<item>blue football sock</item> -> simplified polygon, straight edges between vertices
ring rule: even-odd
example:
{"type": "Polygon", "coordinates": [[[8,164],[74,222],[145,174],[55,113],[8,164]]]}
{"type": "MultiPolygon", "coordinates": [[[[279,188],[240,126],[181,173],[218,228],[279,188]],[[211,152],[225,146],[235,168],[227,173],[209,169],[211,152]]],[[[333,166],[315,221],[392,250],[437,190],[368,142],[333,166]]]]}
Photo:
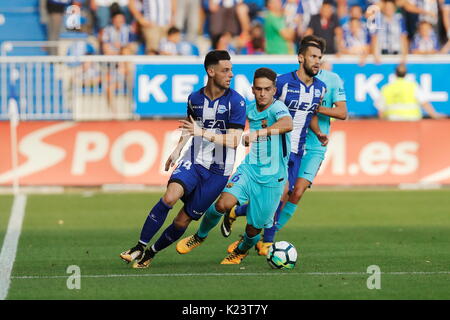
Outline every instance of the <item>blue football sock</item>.
{"type": "Polygon", "coordinates": [[[239,244],[238,249],[243,252],[246,252],[251,248],[256,245],[260,238],[260,234],[258,234],[255,236],[251,238],[252,237],[248,237],[247,233],[244,233],[243,241],[239,244]]]}
{"type": "Polygon", "coordinates": [[[169,210],[173,208],[169,206],[163,202],[162,197],[157,204],[153,207],[148,216],[143,226],[141,233],[139,242],[143,244],[143,245],[147,245],[150,240],[156,234],[163,224],[166,218],[169,210]]]}
{"type": "Polygon", "coordinates": [[[186,229],[177,229],[173,223],[171,225],[167,227],[156,242],[152,247],[152,251],[156,252],[160,251],[167,247],[179,239],[184,233],[186,229]]]}
{"type": "Polygon", "coordinates": [[[248,204],[243,204],[245,205],[238,206],[235,208],[235,212],[236,216],[246,216],[248,204]]]}
{"type": "Polygon", "coordinates": [[[284,203],[280,201],[274,216],[274,221],[272,227],[264,229],[263,241],[266,242],[274,242],[275,234],[278,230],[277,226],[277,222],[279,218],[282,204],[284,203]]]}
{"type": "Polygon", "coordinates": [[[297,204],[292,203],[288,201],[281,212],[280,213],[277,223],[277,230],[281,230],[288,221],[294,214],[297,208],[297,204]]]}
{"type": "Polygon", "coordinates": [[[215,207],[215,203],[213,203],[207,210],[202,219],[199,228],[197,232],[197,235],[201,238],[206,238],[208,235],[209,231],[215,227],[220,221],[220,220],[223,216],[223,214],[217,211],[215,207]]]}

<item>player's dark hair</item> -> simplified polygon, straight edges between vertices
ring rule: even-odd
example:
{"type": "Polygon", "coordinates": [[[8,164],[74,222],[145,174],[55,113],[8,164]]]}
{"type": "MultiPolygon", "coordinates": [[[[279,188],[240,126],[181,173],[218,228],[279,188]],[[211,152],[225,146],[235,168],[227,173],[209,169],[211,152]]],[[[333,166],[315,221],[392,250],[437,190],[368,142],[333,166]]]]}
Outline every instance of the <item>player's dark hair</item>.
{"type": "Polygon", "coordinates": [[[299,56],[301,54],[303,55],[310,46],[318,48],[322,52],[320,53],[324,53],[326,48],[326,43],[325,39],[322,38],[314,35],[308,35],[310,36],[306,36],[301,40],[298,52],[299,56]]]}
{"type": "Polygon", "coordinates": [[[180,29],[179,29],[176,27],[173,26],[169,28],[167,32],[167,33],[169,36],[173,34],[179,33],[181,32],[180,29]]]}
{"type": "Polygon", "coordinates": [[[206,71],[212,65],[216,65],[218,64],[220,60],[231,60],[231,58],[228,52],[224,50],[215,50],[208,52],[208,53],[205,57],[204,63],[204,67],[206,71]]]}
{"type": "Polygon", "coordinates": [[[271,69],[269,68],[262,67],[262,68],[257,69],[254,74],[253,82],[255,82],[255,79],[260,78],[266,78],[272,81],[274,84],[275,86],[277,75],[277,73],[271,69]]]}

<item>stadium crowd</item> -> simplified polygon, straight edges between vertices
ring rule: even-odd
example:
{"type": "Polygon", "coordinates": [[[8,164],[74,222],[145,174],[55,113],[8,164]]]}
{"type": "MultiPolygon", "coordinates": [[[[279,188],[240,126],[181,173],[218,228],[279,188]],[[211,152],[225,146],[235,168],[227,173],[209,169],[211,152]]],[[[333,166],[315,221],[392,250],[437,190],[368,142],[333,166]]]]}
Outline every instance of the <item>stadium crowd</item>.
{"type": "Polygon", "coordinates": [[[362,63],[371,53],[378,62],[384,54],[398,55],[448,53],[450,49],[450,0],[42,0],[41,13],[49,15],[49,39],[58,40],[58,34],[54,31],[60,29],[68,5],[79,6],[82,19],[81,31],[89,36],[87,41],[91,44],[85,54],[200,55],[211,49],[226,49],[232,54],[291,54],[297,51],[296,45],[304,36],[314,34],[327,40],[326,53],[340,55],[358,55],[362,63]]]}

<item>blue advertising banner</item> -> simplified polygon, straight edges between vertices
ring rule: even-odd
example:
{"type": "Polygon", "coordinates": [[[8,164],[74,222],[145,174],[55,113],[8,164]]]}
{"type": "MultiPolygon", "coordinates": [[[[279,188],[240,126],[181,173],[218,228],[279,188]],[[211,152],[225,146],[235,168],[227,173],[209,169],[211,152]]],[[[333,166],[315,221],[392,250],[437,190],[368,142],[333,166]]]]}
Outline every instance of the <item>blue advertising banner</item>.
{"type": "MultiPolygon", "coordinates": [[[[206,77],[203,65],[201,61],[189,63],[136,64],[135,86],[134,90],[136,113],[142,117],[183,117],[186,113],[186,102],[189,95],[192,91],[200,89],[206,82],[206,77]]],[[[378,96],[382,86],[390,81],[396,65],[395,63],[385,63],[380,65],[370,64],[361,67],[356,63],[333,63],[333,71],[339,74],[343,80],[347,95],[347,103],[350,117],[377,117],[377,111],[373,103],[378,96]]],[[[438,112],[450,114],[450,104],[448,94],[450,90],[450,60],[443,63],[433,62],[429,63],[421,62],[413,62],[408,64],[408,77],[417,81],[423,92],[438,112]]],[[[234,76],[231,86],[241,94],[249,101],[254,100],[251,88],[253,73],[256,69],[263,66],[271,68],[280,74],[296,70],[298,66],[294,57],[288,59],[284,62],[258,59],[254,62],[247,59],[243,62],[237,58],[233,58],[233,70],[234,76]]]]}

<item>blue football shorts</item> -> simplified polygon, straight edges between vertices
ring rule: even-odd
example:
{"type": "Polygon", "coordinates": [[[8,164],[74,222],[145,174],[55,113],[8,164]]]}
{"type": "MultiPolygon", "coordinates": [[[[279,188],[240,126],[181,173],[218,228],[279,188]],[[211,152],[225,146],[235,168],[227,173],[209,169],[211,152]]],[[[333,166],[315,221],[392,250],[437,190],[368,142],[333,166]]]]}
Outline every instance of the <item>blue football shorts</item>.
{"type": "Polygon", "coordinates": [[[194,164],[189,160],[181,160],[169,179],[168,184],[175,182],[180,184],[184,190],[184,196],[180,199],[184,202],[185,208],[185,212],[194,220],[200,219],[204,212],[207,210],[220,194],[224,188],[228,180],[229,176],[225,176],[213,173],[209,170],[199,164],[194,164]]]}

